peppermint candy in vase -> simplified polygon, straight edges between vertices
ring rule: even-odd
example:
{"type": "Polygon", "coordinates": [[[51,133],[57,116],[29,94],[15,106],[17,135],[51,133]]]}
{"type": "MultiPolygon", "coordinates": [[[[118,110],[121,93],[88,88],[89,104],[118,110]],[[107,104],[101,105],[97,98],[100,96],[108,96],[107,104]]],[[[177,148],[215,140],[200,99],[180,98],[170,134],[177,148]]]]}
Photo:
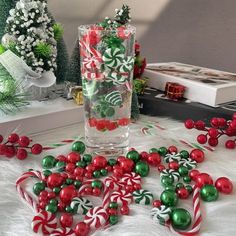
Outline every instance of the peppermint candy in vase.
{"type": "Polygon", "coordinates": [[[127,20],[123,25],[115,19],[106,19],[102,22],[98,24],[79,26],[79,34],[82,80],[84,97],[85,117],[85,130],[86,144],[96,152],[101,154],[101,149],[103,154],[114,155],[114,152],[120,153],[128,144],[129,129],[128,127],[131,114],[132,84],[134,61],[135,28],[127,24],[127,20]],[[91,83],[94,86],[91,88],[91,83]]]}

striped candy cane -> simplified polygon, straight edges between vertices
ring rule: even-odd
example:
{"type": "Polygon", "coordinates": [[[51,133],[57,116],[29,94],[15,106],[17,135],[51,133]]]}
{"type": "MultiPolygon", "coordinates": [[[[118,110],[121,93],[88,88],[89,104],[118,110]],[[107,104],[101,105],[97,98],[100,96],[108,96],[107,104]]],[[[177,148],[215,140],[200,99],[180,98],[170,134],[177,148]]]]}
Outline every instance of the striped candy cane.
{"type": "Polygon", "coordinates": [[[199,233],[201,225],[202,220],[200,206],[200,189],[196,186],[194,186],[193,195],[193,202],[194,218],[194,222],[192,226],[191,230],[185,232],[183,231],[175,231],[171,224],[168,224],[168,226],[173,233],[178,233],[179,235],[188,236],[195,236],[199,233]]]}
{"type": "Polygon", "coordinates": [[[31,195],[26,192],[21,186],[27,179],[34,177],[34,178],[38,178],[39,180],[43,180],[44,176],[43,175],[40,171],[29,171],[24,173],[17,179],[16,183],[16,187],[17,191],[22,199],[23,199],[33,208],[35,212],[39,212],[39,208],[37,202],[33,199],[31,195]]]}

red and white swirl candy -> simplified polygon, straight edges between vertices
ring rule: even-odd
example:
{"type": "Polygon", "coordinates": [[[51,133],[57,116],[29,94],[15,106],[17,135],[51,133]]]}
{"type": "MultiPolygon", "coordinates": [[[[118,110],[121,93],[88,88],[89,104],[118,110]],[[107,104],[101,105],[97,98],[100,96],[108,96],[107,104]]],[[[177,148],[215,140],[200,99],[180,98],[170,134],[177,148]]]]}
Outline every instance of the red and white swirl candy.
{"type": "Polygon", "coordinates": [[[50,236],[76,236],[74,232],[71,228],[65,227],[67,228],[58,228],[54,230],[50,233],[50,236]]]}
{"type": "Polygon", "coordinates": [[[113,202],[117,202],[118,204],[127,205],[131,203],[133,199],[132,194],[128,192],[127,192],[124,190],[117,190],[119,191],[114,191],[111,195],[111,201],[113,202]]]}
{"type": "Polygon", "coordinates": [[[120,184],[120,180],[117,178],[113,176],[111,176],[107,177],[104,181],[105,185],[109,188],[113,190],[115,190],[119,189],[122,185],[120,184]]]}
{"type": "Polygon", "coordinates": [[[105,225],[108,219],[108,215],[106,210],[102,207],[95,207],[91,209],[90,209],[85,216],[84,221],[87,224],[93,229],[96,229],[101,227],[105,225]]]}
{"type": "Polygon", "coordinates": [[[55,215],[49,212],[45,211],[42,211],[39,213],[33,218],[31,226],[34,232],[37,233],[46,234],[46,235],[51,233],[53,230],[57,228],[57,219],[55,215]]]}
{"type": "Polygon", "coordinates": [[[123,175],[122,180],[121,178],[120,182],[124,187],[124,185],[128,185],[141,184],[141,176],[133,172],[129,173],[127,173],[123,175]]]}

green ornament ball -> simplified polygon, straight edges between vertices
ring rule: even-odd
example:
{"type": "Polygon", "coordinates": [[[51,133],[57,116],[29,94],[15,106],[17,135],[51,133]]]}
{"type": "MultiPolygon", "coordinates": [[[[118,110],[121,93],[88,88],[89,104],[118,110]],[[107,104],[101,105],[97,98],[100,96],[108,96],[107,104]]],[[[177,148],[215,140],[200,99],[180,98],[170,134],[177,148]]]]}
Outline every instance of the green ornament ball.
{"type": "Polygon", "coordinates": [[[109,208],[112,208],[117,209],[118,207],[118,203],[116,202],[110,202],[109,204],[109,208]]]}
{"type": "Polygon", "coordinates": [[[139,153],[135,150],[131,150],[133,151],[129,151],[126,156],[128,158],[134,161],[134,162],[138,162],[140,158],[140,157],[139,153]]]}
{"type": "Polygon", "coordinates": [[[101,190],[102,186],[102,182],[99,180],[94,180],[91,184],[92,188],[100,188],[101,190]]]}
{"type": "Polygon", "coordinates": [[[87,163],[90,163],[92,160],[92,155],[88,154],[84,154],[83,157],[83,161],[87,163]]]}
{"type": "Polygon", "coordinates": [[[186,230],[191,224],[191,217],[190,213],[186,210],[182,208],[177,208],[173,210],[170,217],[172,226],[176,229],[181,230],[186,230]]]}
{"type": "Polygon", "coordinates": [[[65,211],[68,213],[73,213],[73,208],[70,206],[66,206],[65,211]]]}
{"type": "Polygon", "coordinates": [[[135,172],[141,176],[142,177],[146,177],[149,173],[149,165],[146,163],[142,161],[140,161],[136,163],[135,168],[135,172]]]}
{"type": "Polygon", "coordinates": [[[160,147],[158,150],[158,152],[161,156],[165,156],[168,152],[168,151],[166,147],[160,147]]]}
{"type": "Polygon", "coordinates": [[[46,178],[47,177],[52,174],[52,171],[48,170],[43,170],[43,174],[46,178]]]}
{"type": "Polygon", "coordinates": [[[51,199],[49,202],[49,204],[56,205],[58,204],[58,200],[56,199],[51,199]]]}
{"type": "Polygon", "coordinates": [[[191,180],[190,176],[184,176],[183,179],[184,183],[188,183],[187,184],[191,182],[191,180]]]}
{"type": "Polygon", "coordinates": [[[217,200],[219,195],[218,191],[215,186],[211,185],[205,185],[205,186],[201,188],[200,193],[201,198],[203,201],[210,202],[215,201],[217,200]]]}
{"type": "Polygon", "coordinates": [[[158,153],[158,149],[156,148],[151,148],[149,151],[149,153],[158,153]]]}
{"type": "Polygon", "coordinates": [[[74,187],[75,185],[76,189],[79,189],[81,187],[82,183],[81,181],[77,180],[74,181],[74,187]]]}
{"type": "Polygon", "coordinates": [[[117,164],[117,160],[115,159],[110,159],[109,158],[108,163],[109,166],[113,166],[117,164]]]}
{"type": "Polygon", "coordinates": [[[65,162],[64,162],[58,161],[60,162],[57,162],[55,167],[56,167],[58,172],[63,172],[65,168],[66,165],[65,162]]]}
{"type": "Polygon", "coordinates": [[[112,117],[115,113],[115,109],[112,107],[108,107],[107,109],[106,107],[105,114],[107,117],[112,117]]]}
{"type": "Polygon", "coordinates": [[[82,167],[83,168],[87,165],[85,161],[80,161],[76,162],[76,164],[77,167],[82,167]]]}
{"type": "Polygon", "coordinates": [[[99,170],[97,170],[93,172],[93,177],[96,178],[100,178],[101,176],[101,174],[99,170]]]}
{"type": "Polygon", "coordinates": [[[178,170],[178,171],[180,175],[180,176],[185,177],[183,176],[187,176],[189,171],[187,167],[183,166],[180,166],[178,170]]]}
{"type": "Polygon", "coordinates": [[[57,212],[57,205],[49,203],[46,207],[45,210],[54,214],[57,212]]]}
{"type": "Polygon", "coordinates": [[[190,185],[186,185],[185,187],[191,195],[192,191],[193,193],[193,187],[190,185]]]}
{"type": "Polygon", "coordinates": [[[74,183],[74,180],[70,178],[67,178],[66,180],[66,184],[69,185],[70,185],[74,183]]]}
{"type": "Polygon", "coordinates": [[[176,184],[176,188],[179,189],[184,187],[184,184],[180,182],[176,184]]]}
{"type": "Polygon", "coordinates": [[[42,160],[42,165],[44,169],[50,169],[54,167],[55,167],[55,166],[57,162],[54,156],[50,155],[45,156],[42,160]]]}
{"type": "Polygon", "coordinates": [[[45,188],[45,186],[46,188],[45,183],[41,182],[36,182],[38,183],[35,183],[33,187],[33,191],[35,195],[39,195],[40,193],[41,192],[46,189],[45,188]]]}
{"type": "Polygon", "coordinates": [[[118,223],[118,215],[112,215],[109,217],[109,221],[111,225],[114,225],[118,223]]]}
{"type": "Polygon", "coordinates": [[[168,190],[175,191],[176,189],[174,185],[169,185],[165,187],[165,190],[168,190]]]}
{"type": "Polygon", "coordinates": [[[161,177],[161,182],[162,186],[166,187],[172,185],[174,183],[174,179],[172,175],[168,175],[170,176],[165,176],[161,177]]]}
{"type": "Polygon", "coordinates": [[[109,173],[108,172],[106,169],[102,169],[101,168],[100,173],[102,176],[105,176],[109,173]]]}
{"type": "Polygon", "coordinates": [[[176,193],[174,192],[176,191],[168,190],[164,190],[161,194],[160,198],[162,203],[163,204],[169,207],[172,207],[177,205],[178,201],[178,197],[176,193]]]}
{"type": "Polygon", "coordinates": [[[58,194],[59,193],[61,189],[58,187],[54,187],[53,190],[54,193],[58,194]]]}
{"type": "Polygon", "coordinates": [[[81,154],[83,154],[86,148],[85,144],[84,143],[80,141],[75,141],[77,142],[73,143],[72,147],[72,151],[79,152],[81,154]]]}
{"type": "Polygon", "coordinates": [[[184,150],[180,151],[180,153],[181,157],[185,159],[189,158],[189,152],[185,150],[184,150]]]}

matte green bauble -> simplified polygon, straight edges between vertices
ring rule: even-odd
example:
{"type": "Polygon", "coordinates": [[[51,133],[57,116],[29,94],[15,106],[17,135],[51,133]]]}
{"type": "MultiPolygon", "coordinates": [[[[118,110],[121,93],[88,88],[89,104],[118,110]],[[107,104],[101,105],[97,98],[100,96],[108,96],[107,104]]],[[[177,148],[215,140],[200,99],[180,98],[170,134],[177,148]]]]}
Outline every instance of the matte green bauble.
{"type": "Polygon", "coordinates": [[[160,147],[158,151],[161,156],[165,156],[166,155],[168,151],[166,147],[160,147]]]}
{"type": "Polygon", "coordinates": [[[176,193],[174,192],[176,191],[168,190],[164,190],[161,194],[160,198],[162,203],[163,204],[169,207],[172,207],[177,205],[178,201],[178,197],[176,193]]]}
{"type": "Polygon", "coordinates": [[[184,166],[180,166],[178,170],[178,171],[180,175],[180,176],[184,177],[184,176],[188,175],[188,168],[184,166]]]}
{"type": "Polygon", "coordinates": [[[54,156],[50,155],[46,156],[45,156],[42,161],[42,167],[45,169],[50,169],[54,167],[55,167],[57,161],[56,160],[54,156]]]}
{"type": "Polygon", "coordinates": [[[40,182],[36,183],[35,183],[33,187],[33,191],[35,195],[39,195],[41,191],[45,190],[45,186],[46,187],[44,183],[40,182]]]}
{"type": "Polygon", "coordinates": [[[169,175],[170,176],[165,176],[161,177],[161,182],[162,186],[166,187],[172,185],[174,183],[174,179],[173,176],[169,175]]]}
{"type": "Polygon", "coordinates": [[[72,147],[72,151],[75,151],[81,153],[79,154],[83,154],[86,148],[84,143],[80,141],[75,141],[77,142],[73,143],[72,147]]]}
{"type": "Polygon", "coordinates": [[[138,152],[134,150],[130,151],[129,151],[126,156],[128,158],[134,161],[134,162],[138,162],[140,158],[140,156],[138,152]]]}
{"type": "Polygon", "coordinates": [[[216,186],[210,185],[205,185],[200,191],[201,198],[202,200],[207,202],[216,201],[218,198],[218,190],[214,187],[216,186]]]}
{"type": "Polygon", "coordinates": [[[180,153],[181,157],[185,159],[189,158],[189,152],[185,150],[182,150],[180,153]]]}
{"type": "Polygon", "coordinates": [[[149,168],[148,164],[142,161],[140,161],[136,163],[135,168],[135,172],[141,176],[142,177],[146,177],[149,173],[149,168]]]}
{"type": "Polygon", "coordinates": [[[190,213],[186,210],[182,208],[177,208],[173,210],[170,217],[172,226],[176,229],[181,230],[186,230],[191,224],[191,217],[190,213]]]}

